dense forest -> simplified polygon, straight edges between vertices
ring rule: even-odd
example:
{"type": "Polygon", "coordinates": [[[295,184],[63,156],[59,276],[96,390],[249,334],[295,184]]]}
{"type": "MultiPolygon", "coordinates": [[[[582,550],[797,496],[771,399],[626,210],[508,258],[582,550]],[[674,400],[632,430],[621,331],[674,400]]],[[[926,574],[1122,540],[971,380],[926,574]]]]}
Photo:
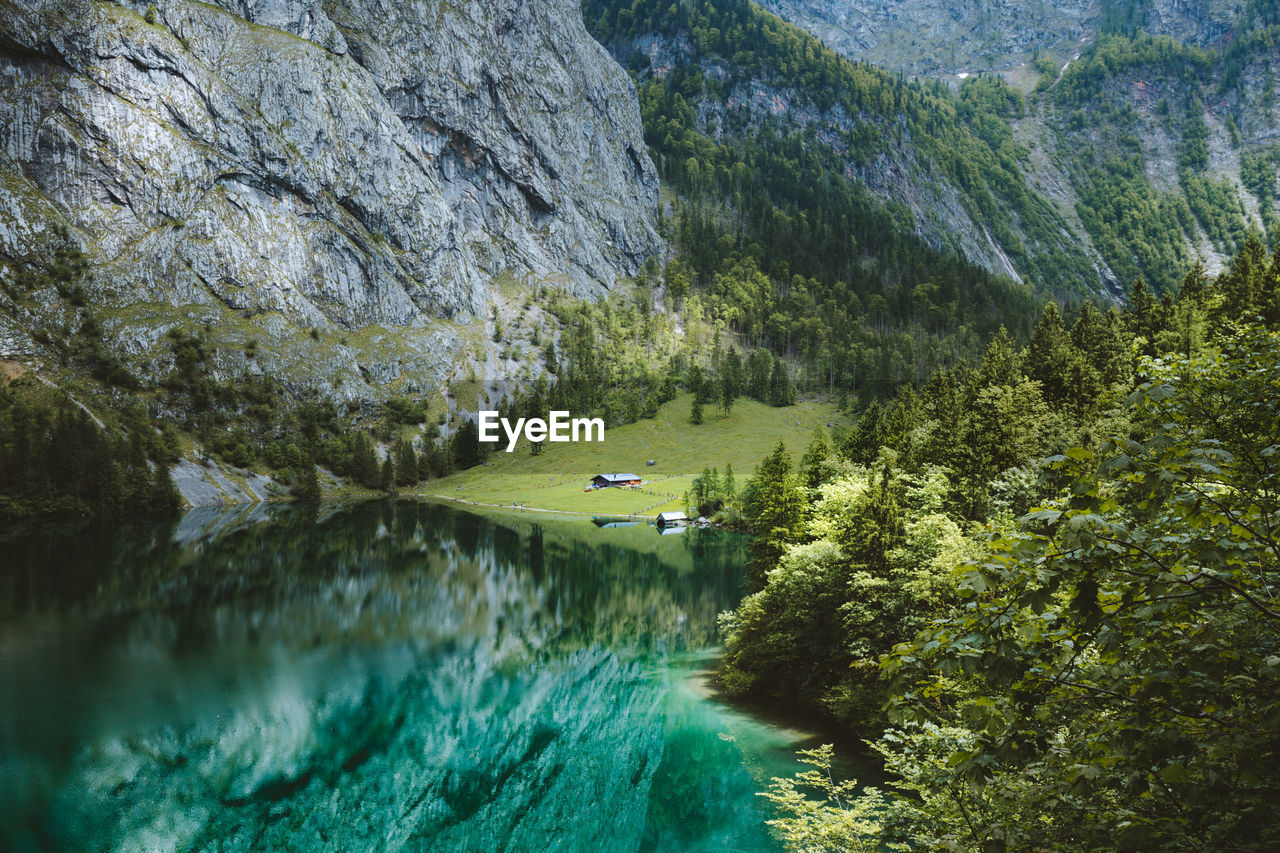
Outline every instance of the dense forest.
{"type": "Polygon", "coordinates": [[[1034,321],[1038,300],[1033,290],[971,264],[952,246],[932,247],[917,235],[912,213],[874,197],[859,176],[884,156],[899,156],[906,136],[925,158],[919,169],[963,188],[976,220],[988,223],[1022,269],[1034,271],[1034,286],[1074,296],[1097,284],[1082,254],[1066,240],[1052,208],[1028,191],[1018,169],[1019,152],[1005,119],[1022,113],[1022,97],[995,79],[974,79],[956,95],[939,85],[903,81],[871,66],[846,61],[804,33],[749,3],[638,3],[585,2],[584,16],[593,33],[637,74],[646,138],[662,178],[673,191],[667,225],[688,283],[714,317],[721,318],[751,347],[764,346],[796,362],[802,387],[884,396],[904,381],[922,382],[936,366],[977,355],[1002,323],[1022,339],[1034,321]],[[785,94],[790,106],[780,116],[749,104],[754,89],[785,94]],[[662,51],[662,66],[656,67],[647,50],[662,51]],[[1015,227],[1035,242],[1029,249],[1015,227]]]}
{"type": "Polygon", "coordinates": [[[1275,227],[1274,198],[1278,167],[1271,135],[1275,106],[1275,48],[1280,39],[1273,3],[1250,3],[1238,10],[1231,37],[1215,48],[1202,48],[1139,31],[1137,24],[1148,11],[1144,3],[1112,3],[1111,23],[1077,58],[1061,69],[1049,63],[1035,89],[1050,155],[1068,176],[1077,196],[1077,211],[1092,241],[1118,279],[1128,283],[1141,275],[1157,293],[1175,290],[1191,256],[1209,250],[1228,257],[1243,246],[1258,219],[1266,230],[1275,227]],[[1219,135],[1218,151],[1211,157],[1210,137],[1219,135]],[[1176,177],[1175,187],[1160,177],[1176,177]],[[1247,209],[1256,201],[1256,214],[1247,209]]]}
{"type": "Polygon", "coordinates": [[[0,385],[0,518],[42,515],[75,515],[96,514],[114,518],[170,514],[181,502],[168,470],[178,453],[169,440],[173,433],[156,432],[136,406],[125,410],[129,430],[106,431],[70,399],[37,387],[31,396],[21,392],[35,380],[19,380],[17,389],[0,385]]]}
{"type": "Polygon", "coordinates": [[[730,691],[818,708],[870,740],[895,779],[889,789],[850,799],[853,788],[831,782],[829,751],[808,754],[816,768],[801,780],[778,781],[769,795],[783,812],[778,825],[794,849],[1273,849],[1280,841],[1277,634],[1280,616],[1275,600],[1280,514],[1280,257],[1252,239],[1215,281],[1196,268],[1185,276],[1178,295],[1156,299],[1139,282],[1123,312],[1083,307],[1069,320],[1050,302],[1025,348],[997,335],[979,365],[941,369],[923,386],[869,407],[847,432],[817,436],[796,468],[785,446],[765,460],[742,490],[739,507],[751,532],[755,590],[723,624],[728,639],[722,679],[730,691]],[[815,787],[828,799],[820,809],[803,799],[815,787]]]}
{"type": "Polygon", "coordinates": [[[971,276],[956,278],[956,270],[929,269],[942,261],[936,252],[922,251],[910,213],[872,202],[858,177],[881,157],[900,157],[909,146],[921,160],[913,169],[958,186],[976,221],[984,223],[1015,263],[1042,287],[1066,295],[1094,290],[1097,279],[1082,251],[1065,240],[1063,224],[1050,205],[1028,189],[1017,162],[1024,156],[1003,119],[1022,114],[1022,97],[992,77],[965,82],[958,97],[941,83],[903,80],[873,66],[844,59],[811,36],[747,1],[663,3],[647,0],[626,5],[608,0],[589,0],[583,4],[584,19],[594,35],[639,76],[646,136],[661,174],[677,190],[703,206],[728,208],[739,228],[727,241],[698,240],[697,258],[709,274],[727,249],[758,256],[767,275],[786,273],[879,288],[876,270],[859,280],[854,272],[868,256],[877,260],[891,282],[907,278],[909,287],[947,271],[960,289],[974,286],[971,276]],[[752,109],[752,89],[786,98],[786,107],[752,109]],[[655,68],[644,49],[660,50],[671,65],[655,68]]]}

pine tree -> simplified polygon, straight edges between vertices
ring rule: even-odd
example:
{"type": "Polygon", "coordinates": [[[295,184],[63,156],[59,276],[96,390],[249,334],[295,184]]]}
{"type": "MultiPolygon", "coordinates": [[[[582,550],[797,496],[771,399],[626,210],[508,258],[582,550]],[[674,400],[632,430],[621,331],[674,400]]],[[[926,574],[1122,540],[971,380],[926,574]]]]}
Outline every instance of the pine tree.
{"type": "Polygon", "coordinates": [[[1087,303],[1072,331],[1073,343],[1087,361],[1098,373],[1103,384],[1110,385],[1127,379],[1131,370],[1131,354],[1125,338],[1124,324],[1117,310],[1113,308],[1103,315],[1093,310],[1091,305],[1087,303]]]}
{"type": "Polygon", "coordinates": [[[314,461],[308,457],[295,476],[291,486],[291,494],[297,502],[304,504],[314,504],[319,502],[321,494],[314,461]]]}
{"type": "Polygon", "coordinates": [[[881,576],[887,576],[890,571],[888,554],[902,543],[904,525],[897,499],[891,469],[887,465],[882,468],[877,484],[873,475],[863,503],[847,521],[847,525],[840,538],[841,544],[854,562],[881,576]]]}
{"type": "Polygon", "coordinates": [[[702,405],[696,396],[692,399],[690,418],[690,424],[699,425],[703,424],[704,420],[702,405]]]}
{"type": "Polygon", "coordinates": [[[722,392],[730,395],[735,399],[743,393],[744,373],[742,361],[735,348],[731,348],[723,361],[722,392]]]}
{"type": "Polygon", "coordinates": [[[158,462],[154,464],[153,479],[149,502],[150,510],[159,515],[170,515],[178,511],[182,505],[182,497],[173,481],[168,463],[158,462]]]}
{"type": "Polygon", "coordinates": [[[709,373],[705,373],[695,365],[690,369],[690,389],[693,393],[697,402],[703,406],[715,403],[718,390],[717,384],[709,373]]]}
{"type": "Polygon", "coordinates": [[[749,547],[752,559],[754,585],[758,588],[762,585],[765,573],[775,565],[787,545],[797,541],[801,533],[805,505],[804,498],[792,475],[792,464],[784,443],[780,443],[760,464],[744,490],[742,502],[743,513],[753,538],[749,547]]]}
{"type": "Polygon", "coordinates": [[[352,478],[359,484],[367,488],[378,488],[380,481],[380,471],[378,459],[370,437],[364,433],[358,433],[356,437],[351,466],[352,478]]]}
{"type": "Polygon", "coordinates": [[[1049,300],[1034,331],[1026,353],[1025,363],[1027,375],[1040,383],[1045,399],[1053,403],[1062,404],[1076,399],[1077,391],[1091,392],[1097,388],[1079,389],[1076,382],[1083,376],[1078,369],[1082,364],[1082,360],[1072,344],[1056,303],[1049,300]]]}
{"type": "Polygon", "coordinates": [[[690,282],[688,277],[684,272],[684,268],[679,260],[673,259],[666,265],[663,276],[667,292],[677,304],[690,292],[690,282]]]}
{"type": "Polygon", "coordinates": [[[1179,294],[1179,301],[1200,302],[1203,298],[1208,278],[1203,262],[1198,259],[1183,279],[1179,294]]]}
{"type": "Polygon", "coordinates": [[[1266,326],[1273,329],[1280,328],[1280,247],[1273,254],[1267,270],[1260,283],[1260,292],[1258,293],[1259,311],[1266,326]]]}
{"type": "Polygon", "coordinates": [[[770,383],[770,404],[778,408],[795,404],[795,391],[785,363],[781,358],[775,356],[770,383]]]}
{"type": "Polygon", "coordinates": [[[716,470],[712,468],[704,468],[703,472],[693,480],[686,498],[687,505],[700,516],[713,516],[725,502],[721,484],[716,470]]]}
{"type": "Polygon", "coordinates": [[[979,371],[979,382],[981,386],[1013,386],[1022,378],[1021,364],[1015,347],[1005,327],[1001,326],[989,345],[979,371]]]}
{"type": "Polygon", "coordinates": [[[451,443],[451,454],[454,467],[458,470],[466,470],[483,462],[482,447],[479,441],[477,425],[469,419],[464,418],[451,443]]]}
{"type": "Polygon", "coordinates": [[[817,489],[824,480],[823,464],[830,454],[830,448],[827,442],[825,434],[821,427],[815,429],[814,436],[803,457],[800,464],[800,481],[806,488],[817,489]]]}
{"type": "Polygon", "coordinates": [[[752,352],[748,359],[748,367],[749,377],[748,392],[749,396],[762,402],[769,402],[770,381],[772,366],[772,359],[767,350],[757,349],[752,352]]]}
{"type": "Polygon", "coordinates": [[[720,406],[726,417],[730,414],[734,404],[738,395],[738,389],[735,381],[732,377],[731,372],[727,370],[721,375],[720,392],[720,406]]]}
{"type": "Polygon", "coordinates": [[[144,507],[148,504],[153,481],[152,475],[146,459],[145,450],[140,435],[135,431],[129,438],[123,441],[125,448],[124,456],[126,467],[126,492],[131,507],[144,507]]]}
{"type": "Polygon", "coordinates": [[[417,456],[412,439],[402,435],[397,438],[394,444],[391,456],[394,460],[396,475],[396,483],[400,486],[411,486],[418,482],[420,478],[417,456]]]}
{"type": "Polygon", "coordinates": [[[1265,248],[1257,236],[1251,236],[1242,249],[1232,260],[1231,269],[1217,280],[1216,287],[1224,295],[1219,318],[1238,323],[1246,314],[1256,313],[1259,307],[1259,298],[1263,289],[1262,281],[1267,269],[1265,248]]]}
{"type": "Polygon", "coordinates": [[[857,464],[870,464],[878,455],[881,447],[887,439],[885,419],[882,404],[874,399],[846,436],[840,447],[841,456],[857,464]]]}

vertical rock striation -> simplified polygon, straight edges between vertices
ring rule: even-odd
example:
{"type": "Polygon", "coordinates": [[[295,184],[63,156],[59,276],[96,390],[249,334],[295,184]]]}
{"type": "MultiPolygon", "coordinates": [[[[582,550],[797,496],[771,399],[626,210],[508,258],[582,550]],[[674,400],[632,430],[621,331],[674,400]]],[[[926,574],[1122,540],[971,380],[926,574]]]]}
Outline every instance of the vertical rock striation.
{"type": "MultiPolygon", "coordinates": [[[[929,0],[762,0],[761,5],[783,18],[803,28],[847,56],[908,73],[935,76],[1008,69],[1030,61],[1038,51],[1070,55],[1108,26],[1108,14],[1123,13],[1122,4],[1085,0],[958,0],[951,2],[929,0]]],[[[1220,0],[1189,2],[1185,0],[1148,0],[1132,9],[1132,25],[1145,32],[1203,46],[1219,44],[1230,35],[1232,21],[1242,4],[1220,0]]]]}
{"type": "Polygon", "coordinates": [[[623,70],[587,35],[574,1],[472,0],[468,2],[357,0],[221,0],[217,6],[188,0],[112,3],[105,0],[0,0],[0,257],[22,258],[59,219],[92,255],[99,297],[117,305],[217,306],[249,316],[270,312],[294,328],[369,325],[418,329],[484,312],[493,277],[507,273],[526,283],[549,282],[583,296],[599,295],[656,250],[657,177],[644,145],[635,90],[623,70]]]}

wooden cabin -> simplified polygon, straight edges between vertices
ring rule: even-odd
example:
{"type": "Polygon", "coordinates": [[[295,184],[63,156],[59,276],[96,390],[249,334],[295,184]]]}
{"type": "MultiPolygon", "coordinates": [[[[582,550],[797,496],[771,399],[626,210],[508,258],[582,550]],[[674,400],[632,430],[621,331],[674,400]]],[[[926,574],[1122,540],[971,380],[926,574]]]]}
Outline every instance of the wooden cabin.
{"type": "Polygon", "coordinates": [[[670,511],[660,513],[657,518],[658,527],[677,527],[689,524],[689,520],[685,513],[680,511],[670,511]]]}
{"type": "Polygon", "coordinates": [[[597,474],[592,480],[592,486],[595,488],[602,488],[618,486],[639,486],[641,483],[641,478],[637,475],[633,473],[610,473],[606,474],[597,474]]]}

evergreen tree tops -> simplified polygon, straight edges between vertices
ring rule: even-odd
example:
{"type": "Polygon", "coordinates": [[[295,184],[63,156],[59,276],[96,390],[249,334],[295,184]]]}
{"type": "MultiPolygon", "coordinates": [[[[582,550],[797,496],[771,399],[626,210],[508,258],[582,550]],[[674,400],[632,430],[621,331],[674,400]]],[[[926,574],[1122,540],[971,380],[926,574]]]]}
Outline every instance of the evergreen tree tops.
{"type": "MultiPolygon", "coordinates": [[[[1193,267],[1176,296],[1156,298],[1137,282],[1126,312],[1083,306],[1073,319],[1047,305],[1025,349],[997,334],[978,369],[962,365],[937,372],[917,391],[908,386],[887,403],[872,403],[833,450],[817,435],[801,467],[806,485],[798,515],[790,511],[789,462],[779,447],[744,493],[744,514],[769,536],[757,553],[766,582],[725,618],[724,684],[731,690],[804,703],[831,714],[861,734],[886,731],[875,747],[894,776],[893,791],[872,795],[870,808],[796,798],[796,786],[775,782],[773,800],[789,812],[776,822],[789,838],[837,849],[1089,850],[1274,849],[1280,836],[1276,639],[1280,614],[1274,603],[1280,506],[1280,318],[1270,318],[1278,256],[1251,246],[1215,282],[1193,267]]],[[[839,786],[810,776],[829,797],[839,786]]]]}
{"type": "Polygon", "coordinates": [[[804,512],[804,496],[792,472],[792,463],[784,443],[780,443],[759,465],[743,489],[741,501],[743,517],[753,539],[749,547],[752,558],[753,576],[757,585],[763,585],[763,572],[775,563],[787,545],[798,540],[804,512]]]}
{"type": "Polygon", "coordinates": [[[98,515],[115,518],[166,515],[178,510],[182,502],[169,473],[177,452],[155,430],[150,420],[134,409],[127,410],[121,424],[113,419],[101,426],[71,400],[21,378],[12,385],[0,385],[0,517],[22,517],[48,515],[98,515]]]}

